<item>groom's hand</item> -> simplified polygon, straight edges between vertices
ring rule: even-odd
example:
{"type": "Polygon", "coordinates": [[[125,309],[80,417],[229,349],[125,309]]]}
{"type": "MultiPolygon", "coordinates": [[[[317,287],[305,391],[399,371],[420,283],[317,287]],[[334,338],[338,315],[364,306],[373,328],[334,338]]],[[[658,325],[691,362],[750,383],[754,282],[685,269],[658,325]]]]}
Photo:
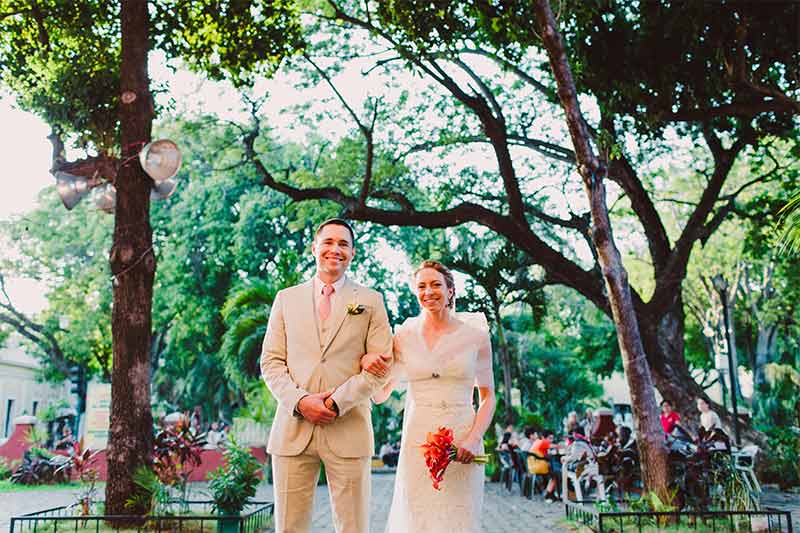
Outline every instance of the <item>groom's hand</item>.
{"type": "Polygon", "coordinates": [[[362,369],[375,376],[383,379],[388,373],[390,368],[388,363],[391,361],[391,356],[386,354],[374,353],[368,353],[361,357],[361,365],[362,369]]]}
{"type": "Polygon", "coordinates": [[[333,389],[322,393],[310,394],[304,397],[298,402],[297,409],[304,418],[310,422],[322,425],[333,422],[336,417],[336,413],[325,405],[325,400],[333,393],[333,389]]]}

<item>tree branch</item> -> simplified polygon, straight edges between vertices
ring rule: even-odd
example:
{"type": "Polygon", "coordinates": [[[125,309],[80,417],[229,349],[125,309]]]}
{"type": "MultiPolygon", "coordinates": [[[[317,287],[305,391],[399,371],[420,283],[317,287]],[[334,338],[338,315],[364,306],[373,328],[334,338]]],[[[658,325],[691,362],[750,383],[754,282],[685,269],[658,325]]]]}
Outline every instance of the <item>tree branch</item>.
{"type": "Polygon", "coordinates": [[[499,65],[502,69],[512,72],[522,80],[536,89],[542,94],[552,103],[558,104],[558,97],[556,91],[545,85],[526,72],[517,65],[495,54],[477,46],[476,48],[463,48],[460,52],[480,55],[490,59],[499,65]]]}
{"type": "Polygon", "coordinates": [[[692,247],[697,240],[708,236],[710,231],[717,228],[734,206],[732,201],[718,211],[707,224],[706,220],[718,201],[722,187],[729,174],[737,156],[745,146],[754,140],[752,130],[748,130],[737,139],[729,149],[725,148],[706,122],[702,131],[714,159],[715,167],[712,175],[695,209],[690,216],[667,261],[661,275],[656,278],[656,286],[648,307],[653,316],[660,316],[680,295],[680,286],[686,274],[686,270],[692,247]]]}

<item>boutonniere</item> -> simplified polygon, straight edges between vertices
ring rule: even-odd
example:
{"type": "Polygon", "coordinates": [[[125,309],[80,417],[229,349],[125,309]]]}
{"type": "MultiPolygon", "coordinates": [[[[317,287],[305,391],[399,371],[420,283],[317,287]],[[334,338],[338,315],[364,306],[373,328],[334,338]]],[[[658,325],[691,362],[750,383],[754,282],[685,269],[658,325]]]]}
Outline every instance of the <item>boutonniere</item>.
{"type": "Polygon", "coordinates": [[[355,304],[357,303],[352,303],[347,305],[347,314],[350,315],[358,315],[363,313],[365,309],[365,305],[355,304]]]}

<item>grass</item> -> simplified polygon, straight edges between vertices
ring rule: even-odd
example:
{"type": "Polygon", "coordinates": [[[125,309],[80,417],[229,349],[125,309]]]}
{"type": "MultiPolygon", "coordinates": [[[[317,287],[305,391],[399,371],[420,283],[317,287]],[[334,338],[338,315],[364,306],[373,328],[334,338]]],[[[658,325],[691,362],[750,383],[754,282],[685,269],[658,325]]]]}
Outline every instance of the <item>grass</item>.
{"type": "MultiPolygon", "coordinates": [[[[752,530],[747,519],[740,517],[734,517],[732,530],[729,520],[720,518],[713,522],[707,518],[697,518],[696,524],[688,517],[681,517],[679,524],[665,523],[656,526],[654,519],[643,519],[641,533],[658,533],[662,532],[679,533],[746,532],[768,532],[766,517],[754,517],[752,521],[752,530]]],[[[611,533],[639,533],[638,524],[633,518],[623,518],[621,530],[617,521],[604,520],[604,531],[611,533]]],[[[581,533],[589,533],[593,530],[579,522],[564,519],[560,524],[568,529],[581,533]]]]}
{"type": "MultiPolygon", "coordinates": [[[[118,529],[102,520],[96,519],[72,521],[59,521],[49,520],[45,518],[35,528],[56,531],[60,530],[72,533],[86,533],[90,532],[101,533],[128,533],[159,530],[155,520],[148,520],[146,524],[136,527],[118,529]]],[[[215,533],[217,529],[217,520],[188,520],[180,522],[165,518],[160,521],[160,531],[180,531],[184,533],[215,533]]],[[[22,532],[34,531],[34,522],[27,522],[18,530],[22,532]]],[[[259,531],[272,531],[272,517],[268,518],[266,525],[259,531]]],[[[198,513],[204,516],[209,516],[203,513],[198,513]]],[[[195,513],[188,513],[189,517],[195,513]]]]}
{"type": "Polygon", "coordinates": [[[30,492],[43,491],[49,491],[77,489],[82,485],[78,482],[55,484],[24,485],[13,483],[8,480],[0,480],[0,493],[30,492]]]}

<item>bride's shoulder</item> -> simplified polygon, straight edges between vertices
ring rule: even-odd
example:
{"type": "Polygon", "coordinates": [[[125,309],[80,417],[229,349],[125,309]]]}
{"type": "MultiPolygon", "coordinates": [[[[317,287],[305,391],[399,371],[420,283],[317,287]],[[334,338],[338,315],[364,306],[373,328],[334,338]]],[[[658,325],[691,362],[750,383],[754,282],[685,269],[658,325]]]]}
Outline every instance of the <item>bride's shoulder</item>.
{"type": "Polygon", "coordinates": [[[407,335],[412,334],[418,326],[418,317],[409,317],[404,320],[401,324],[395,326],[395,331],[394,333],[396,337],[399,337],[407,335]]]}
{"type": "Polygon", "coordinates": [[[479,336],[486,336],[489,332],[489,324],[484,314],[480,312],[456,312],[456,318],[462,323],[461,327],[470,332],[479,336]]]}

